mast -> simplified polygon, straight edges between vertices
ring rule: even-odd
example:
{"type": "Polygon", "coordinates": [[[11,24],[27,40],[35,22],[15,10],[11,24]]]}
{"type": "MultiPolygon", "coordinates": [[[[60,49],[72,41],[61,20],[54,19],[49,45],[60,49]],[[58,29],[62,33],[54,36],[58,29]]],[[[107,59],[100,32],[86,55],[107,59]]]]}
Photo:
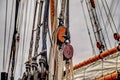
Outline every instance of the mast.
{"type": "Polygon", "coordinates": [[[55,61],[56,63],[55,55],[57,52],[56,53],[57,47],[57,43],[56,45],[57,41],[56,35],[57,23],[57,1],[59,0],[50,0],[50,10],[51,24],[51,30],[52,40],[52,44],[50,48],[49,61],[49,80],[55,80],[55,76],[56,76],[55,71],[56,67],[55,69],[56,64],[55,61]]]}

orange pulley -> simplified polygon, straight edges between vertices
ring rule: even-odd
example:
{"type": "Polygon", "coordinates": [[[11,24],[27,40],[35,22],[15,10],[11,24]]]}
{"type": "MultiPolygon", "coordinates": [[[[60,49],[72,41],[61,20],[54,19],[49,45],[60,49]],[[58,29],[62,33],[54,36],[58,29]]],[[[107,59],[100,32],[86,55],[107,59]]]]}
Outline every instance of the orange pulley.
{"type": "Polygon", "coordinates": [[[65,41],[66,28],[67,27],[62,26],[58,28],[58,30],[57,39],[62,43],[66,42],[65,41]]]}
{"type": "Polygon", "coordinates": [[[63,50],[63,54],[66,59],[71,59],[73,56],[73,51],[74,53],[72,45],[68,44],[66,44],[63,50]]]}
{"type": "Polygon", "coordinates": [[[119,33],[114,33],[114,39],[118,41],[119,41],[120,36],[119,33]]]}

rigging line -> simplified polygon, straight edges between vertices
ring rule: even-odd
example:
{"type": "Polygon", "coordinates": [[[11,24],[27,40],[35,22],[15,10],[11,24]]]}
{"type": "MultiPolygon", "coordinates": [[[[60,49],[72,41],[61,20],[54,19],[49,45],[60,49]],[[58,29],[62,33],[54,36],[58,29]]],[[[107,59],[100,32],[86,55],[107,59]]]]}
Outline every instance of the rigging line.
{"type": "Polygon", "coordinates": [[[103,41],[106,47],[107,50],[107,46],[105,40],[103,33],[102,28],[99,21],[98,16],[95,8],[95,12],[97,23],[98,21],[98,26],[100,27],[101,31],[100,30],[102,37],[103,41]]]}
{"type": "Polygon", "coordinates": [[[115,28],[115,29],[117,33],[117,28],[113,19],[111,12],[109,8],[106,0],[105,1],[106,5],[108,9],[111,19],[115,28]]]}
{"type": "Polygon", "coordinates": [[[50,30],[48,26],[48,34],[51,45],[52,47],[53,44],[52,39],[50,35],[50,30]]]}
{"type": "Polygon", "coordinates": [[[115,2],[116,1],[112,0],[110,6],[111,13],[113,11],[113,7],[115,3],[115,2]]]}
{"type": "Polygon", "coordinates": [[[119,53],[117,53],[116,64],[116,72],[118,68],[118,62],[119,58],[117,57],[119,57],[119,53]]]}
{"type": "MultiPolygon", "coordinates": [[[[30,15],[32,6],[30,5],[32,5],[32,1],[30,1],[29,6],[30,7],[28,17],[28,21],[29,23],[30,21],[30,15]]],[[[26,41],[27,43],[29,31],[29,27],[27,30],[26,41]]],[[[29,26],[31,25],[28,23],[28,27],[29,26]]]]}
{"type": "MultiPolygon", "coordinates": [[[[116,6],[114,12],[113,9],[111,9],[112,4],[110,5],[110,11],[111,11],[111,14],[113,12],[113,17],[115,16],[115,11],[117,7],[117,5],[116,6]]],[[[108,22],[106,21],[106,27],[108,25],[108,22]]],[[[119,2],[116,3],[118,4],[119,2]]],[[[107,15],[109,15],[109,13],[107,15]]],[[[113,1],[113,0],[112,0],[113,1]]],[[[119,1],[119,0],[118,1],[119,1]]],[[[114,1],[115,2],[115,1],[114,1]]],[[[112,3],[112,2],[111,3],[112,3]]],[[[115,3],[114,3],[115,4],[115,3]]]]}
{"type": "Polygon", "coordinates": [[[120,18],[119,16],[118,25],[118,33],[120,29],[120,24],[119,20],[120,22],[120,18]]]}
{"type": "MultiPolygon", "coordinates": [[[[23,1],[20,1],[19,4],[20,5],[18,9],[18,14],[17,18],[16,29],[19,37],[21,38],[20,32],[21,34],[22,32],[21,33],[21,28],[23,17],[23,12],[22,12],[24,9],[24,5],[23,1]]],[[[16,47],[16,55],[15,58],[16,56],[15,62],[16,60],[15,65],[15,69],[14,69],[16,72],[16,68],[18,60],[18,53],[20,45],[20,42],[22,41],[16,43],[17,46],[16,47]]]]}
{"type": "MultiPolygon", "coordinates": [[[[15,36],[14,36],[16,33],[16,27],[13,33],[13,40],[12,44],[11,49],[9,60],[7,71],[9,74],[10,64],[13,57],[12,46],[13,46],[13,42],[15,42],[15,36]]],[[[10,25],[12,20],[11,18],[10,25]]],[[[15,15],[15,17],[18,17],[16,15],[15,15]]],[[[16,18],[15,18],[15,19],[16,22],[16,18]]],[[[16,24],[15,22],[15,24],[14,27],[16,24]]],[[[17,4],[17,3],[16,2],[16,4],[17,4]]],[[[13,7],[12,8],[13,10],[13,7]]],[[[12,17],[12,14],[11,15],[12,17]]],[[[11,28],[11,25],[10,26],[11,28]]],[[[9,32],[9,34],[10,34],[10,33],[9,32]]],[[[9,41],[8,40],[8,42],[9,42],[9,41]]]]}
{"type": "Polygon", "coordinates": [[[15,13],[15,19],[14,30],[12,42],[11,49],[11,53],[9,54],[12,54],[12,59],[11,72],[11,80],[15,79],[14,78],[14,70],[15,64],[15,60],[16,46],[16,32],[17,34],[16,25],[17,17],[18,13],[19,1],[20,0],[16,0],[16,4],[15,8],[16,6],[15,13]]]}
{"type": "MultiPolygon", "coordinates": [[[[40,27],[42,26],[41,21],[42,14],[43,4],[44,1],[42,0],[40,0],[39,6],[38,17],[37,26],[36,37],[34,50],[34,55],[35,57],[38,53],[39,44],[40,36],[40,27]]],[[[37,3],[38,5],[38,2],[37,3]]],[[[36,57],[36,59],[37,59],[37,58],[36,57]]]]}
{"type": "MultiPolygon", "coordinates": [[[[9,32],[8,39],[7,43],[8,41],[7,48],[7,55],[8,53],[10,43],[9,45],[9,43],[11,30],[12,23],[13,15],[14,4],[14,0],[12,0],[12,7],[10,20],[10,25],[9,32]]],[[[6,56],[6,65],[8,60],[9,59],[9,63],[7,64],[10,64],[11,57],[9,58],[8,57],[10,56],[6,56]]],[[[7,69],[7,71],[8,71],[8,70],[7,69]]]]}
{"type": "Polygon", "coordinates": [[[97,55],[96,54],[92,40],[92,38],[90,34],[90,31],[88,25],[87,20],[84,9],[82,2],[81,0],[81,3],[84,16],[84,18],[85,20],[88,33],[91,44],[92,50],[93,51],[93,55],[97,55]]]}
{"type": "Polygon", "coordinates": [[[110,21],[109,16],[107,13],[107,11],[104,4],[102,0],[101,0],[103,7],[107,17],[109,23],[112,31],[114,34],[114,31],[112,27],[112,25],[110,21]]]}
{"type": "Polygon", "coordinates": [[[67,4],[66,9],[66,22],[67,34],[66,34],[69,41],[69,43],[71,43],[70,36],[69,23],[70,19],[69,18],[69,0],[65,0],[67,1],[66,4],[67,2],[66,6],[67,4]]]}
{"type": "Polygon", "coordinates": [[[61,7],[61,9],[60,16],[61,14],[63,18],[62,18],[64,21],[65,13],[64,15],[65,9],[66,0],[62,0],[61,7]]]}
{"type": "MultiPolygon", "coordinates": [[[[118,7],[117,7],[120,1],[120,0],[118,0],[113,11],[113,17],[115,16],[115,12],[116,12],[118,7]]],[[[112,11],[110,12],[112,13],[112,11]]],[[[111,15],[112,15],[112,14],[111,14],[111,15]]]]}
{"type": "Polygon", "coordinates": [[[26,20],[27,22],[27,17],[28,11],[27,10],[28,4],[28,0],[26,0],[26,7],[25,12],[26,10],[25,15],[25,20],[24,27],[23,40],[22,53],[22,58],[21,65],[21,69],[20,76],[22,76],[22,68],[23,70],[22,66],[23,68],[23,63],[24,55],[23,55],[25,51],[24,46],[25,48],[25,38],[26,34],[25,33],[27,25],[26,20]]]}
{"type": "Polygon", "coordinates": [[[37,9],[37,2],[35,0],[34,12],[33,23],[32,27],[33,25],[32,30],[31,37],[29,50],[28,60],[32,57],[33,45],[34,34],[35,22],[37,9]]]}
{"type": "Polygon", "coordinates": [[[5,61],[6,55],[5,51],[6,45],[6,34],[7,22],[7,12],[8,8],[7,10],[8,6],[8,0],[6,0],[6,4],[5,17],[5,24],[4,37],[4,43],[3,56],[3,71],[5,71],[5,63],[6,65],[5,61]]]}
{"type": "MultiPolygon", "coordinates": [[[[43,50],[47,49],[46,38],[47,40],[46,36],[47,38],[48,27],[49,27],[48,23],[49,17],[49,2],[51,1],[47,0],[45,2],[45,6],[44,7],[45,9],[44,10],[43,21],[42,34],[42,44],[43,42],[42,46],[42,50],[43,50]]],[[[46,62],[45,60],[46,67],[45,65],[44,67],[47,71],[48,69],[47,56],[47,50],[45,53],[40,56],[44,58],[45,58],[46,62]]],[[[42,69],[43,67],[43,66],[41,67],[42,69]]]]}
{"type": "Polygon", "coordinates": [[[42,37],[43,41],[42,39],[43,46],[42,44],[42,50],[46,49],[47,48],[46,43],[46,37],[48,26],[48,18],[49,14],[48,16],[49,6],[48,8],[49,4],[49,0],[46,0],[45,5],[46,3],[44,11],[44,18],[43,22],[44,20],[43,24],[42,33],[42,37]]]}
{"type": "Polygon", "coordinates": [[[102,20],[105,30],[109,44],[111,48],[112,48],[110,40],[108,34],[107,30],[105,26],[105,23],[103,18],[101,9],[100,8],[99,2],[97,0],[98,8],[100,13],[101,19],[102,17],[102,20]]]}
{"type": "Polygon", "coordinates": [[[102,63],[102,77],[103,75],[103,70],[104,66],[103,59],[101,59],[102,63]]]}
{"type": "MultiPolygon", "coordinates": [[[[94,20],[94,24],[96,29],[95,33],[96,32],[96,37],[98,37],[98,40],[96,40],[102,42],[101,37],[100,37],[100,32],[99,31],[101,29],[100,26],[98,27],[98,24],[97,23],[98,21],[96,20],[96,17],[93,11],[92,6],[89,6],[92,13],[93,19],[94,20]],[[100,28],[100,29],[99,28],[100,28]]],[[[89,4],[90,5],[90,3],[89,4]]],[[[92,27],[93,27],[93,26],[92,27]]]]}
{"type": "Polygon", "coordinates": [[[12,49],[10,53],[11,53],[10,55],[8,67],[7,73],[9,73],[11,60],[12,60],[12,51],[12,49]]]}
{"type": "MultiPolygon", "coordinates": [[[[95,32],[95,29],[93,27],[94,25],[92,21],[92,16],[91,18],[90,10],[88,6],[87,0],[85,0],[88,12],[90,20],[92,27],[93,33],[96,33],[95,32]]],[[[96,41],[97,43],[97,36],[96,38],[95,34],[94,35],[96,41]]]]}

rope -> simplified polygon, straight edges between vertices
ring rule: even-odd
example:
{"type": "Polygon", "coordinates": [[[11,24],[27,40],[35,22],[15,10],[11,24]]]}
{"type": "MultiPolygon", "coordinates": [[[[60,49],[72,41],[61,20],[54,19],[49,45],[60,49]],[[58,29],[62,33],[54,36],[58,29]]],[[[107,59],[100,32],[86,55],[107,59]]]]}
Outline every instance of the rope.
{"type": "Polygon", "coordinates": [[[37,6],[37,2],[35,1],[36,2],[35,7],[34,14],[33,23],[32,27],[33,25],[32,29],[32,33],[31,35],[30,46],[29,51],[28,60],[32,57],[33,45],[34,32],[35,22],[36,16],[37,6]]]}
{"type": "Polygon", "coordinates": [[[6,33],[7,21],[7,12],[8,4],[8,0],[6,0],[6,6],[5,19],[5,24],[4,37],[4,43],[3,56],[3,71],[5,71],[5,66],[6,62],[5,61],[6,55],[5,51],[6,45],[6,33]]]}
{"type": "Polygon", "coordinates": [[[61,11],[60,16],[61,14],[63,18],[62,18],[64,21],[64,16],[65,8],[66,0],[62,0],[61,7],[61,11]]]}
{"type": "Polygon", "coordinates": [[[46,41],[47,30],[48,32],[47,28],[48,30],[48,19],[49,15],[48,17],[49,5],[49,0],[46,0],[45,5],[44,14],[44,18],[43,22],[44,20],[43,24],[42,33],[42,37],[43,41],[42,39],[43,46],[42,44],[42,50],[46,49],[47,48],[46,41]]]}
{"type": "Polygon", "coordinates": [[[69,23],[69,19],[70,21],[69,16],[69,0],[67,0],[66,4],[67,2],[66,6],[67,4],[66,9],[66,26],[67,30],[66,34],[70,44],[71,40],[70,42],[70,36],[69,23]]]}
{"type": "Polygon", "coordinates": [[[90,34],[90,31],[88,25],[87,20],[84,9],[82,2],[84,1],[81,1],[82,8],[85,20],[88,33],[91,44],[92,49],[93,53],[93,55],[97,55],[96,54],[92,40],[92,38],[90,34]]]}
{"type": "MultiPolygon", "coordinates": [[[[43,50],[47,49],[47,45],[46,43],[47,39],[46,41],[47,37],[47,35],[49,24],[48,26],[49,14],[49,2],[51,1],[47,0],[46,0],[44,10],[43,22],[42,33],[42,44],[43,42],[42,46],[42,50],[43,50]]],[[[41,56],[45,58],[46,61],[45,62],[46,66],[42,67],[41,68],[41,69],[46,68],[47,71],[48,69],[47,56],[47,50],[46,52],[41,55],[41,56]]]]}
{"type": "Polygon", "coordinates": [[[26,30],[27,22],[26,24],[27,17],[27,13],[28,13],[27,9],[28,5],[28,0],[26,0],[26,7],[25,11],[26,9],[25,16],[25,20],[24,27],[23,40],[22,52],[22,56],[21,67],[21,71],[20,76],[22,76],[23,63],[24,55],[23,56],[25,49],[24,50],[25,45],[25,39],[26,33],[25,35],[26,30]]]}
{"type": "MultiPolygon", "coordinates": [[[[118,32],[120,29],[120,22],[117,23],[119,23],[118,26],[118,32]]],[[[119,19],[118,21],[120,21],[120,16],[119,19]]]]}
{"type": "Polygon", "coordinates": [[[115,28],[115,29],[117,33],[117,28],[115,24],[111,13],[106,0],[105,1],[106,5],[108,9],[111,19],[115,28]]]}
{"type": "MultiPolygon", "coordinates": [[[[87,8],[89,15],[92,27],[93,32],[94,32],[95,34],[95,30],[93,27],[94,25],[92,21],[92,17],[90,13],[90,10],[88,6],[87,0],[85,0],[87,8]]],[[[94,36],[97,43],[97,39],[95,35],[94,33],[94,36]]]]}
{"type": "Polygon", "coordinates": [[[111,28],[111,29],[114,34],[114,31],[112,27],[112,25],[110,21],[109,16],[107,14],[107,10],[106,12],[105,6],[102,0],[101,0],[102,2],[103,7],[105,11],[107,18],[111,28]]]}
{"type": "Polygon", "coordinates": [[[108,42],[110,46],[111,47],[112,47],[111,44],[108,34],[107,30],[105,26],[105,23],[103,18],[101,9],[100,8],[99,2],[97,0],[98,6],[98,10],[99,8],[100,15],[102,19],[102,20],[105,30],[107,36],[108,42]]]}
{"type": "MultiPolygon", "coordinates": [[[[98,22],[98,25],[101,30],[100,32],[101,32],[101,37],[100,36],[101,40],[103,40],[104,44],[106,46],[106,49],[107,49],[107,45],[106,45],[105,38],[104,38],[103,32],[102,32],[102,29],[98,18],[98,15],[97,15],[96,8],[94,10],[95,10],[96,21],[98,22]],[[102,38],[101,37],[102,37],[102,38]]],[[[93,9],[92,10],[93,10],[93,9]]]]}
{"type": "Polygon", "coordinates": [[[34,52],[34,56],[38,54],[38,50],[40,37],[40,33],[41,21],[42,13],[43,1],[41,0],[40,3],[39,7],[38,18],[37,27],[36,36],[35,45],[34,52]]]}
{"type": "MultiPolygon", "coordinates": [[[[14,0],[12,2],[12,8],[11,12],[10,23],[9,33],[8,40],[7,49],[7,53],[8,55],[9,46],[10,35],[11,31],[12,21],[13,17],[12,19],[13,15],[13,11],[14,5],[14,0]]],[[[7,73],[9,69],[8,69],[10,66],[10,62],[12,58],[10,53],[10,57],[8,58],[8,56],[6,57],[6,61],[8,61],[8,59],[9,59],[8,66],[8,67],[7,70],[8,68],[7,73]]]]}

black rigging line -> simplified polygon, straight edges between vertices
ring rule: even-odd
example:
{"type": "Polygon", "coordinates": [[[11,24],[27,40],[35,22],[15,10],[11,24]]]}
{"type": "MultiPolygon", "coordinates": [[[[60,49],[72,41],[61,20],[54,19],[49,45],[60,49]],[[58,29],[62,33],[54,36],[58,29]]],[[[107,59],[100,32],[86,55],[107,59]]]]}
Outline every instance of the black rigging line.
{"type": "Polygon", "coordinates": [[[114,22],[111,12],[109,8],[106,0],[104,0],[106,4],[108,10],[112,21],[116,31],[117,33],[117,28],[114,22]]]}
{"type": "MultiPolygon", "coordinates": [[[[115,6],[115,1],[113,0],[112,0],[110,5],[110,9],[111,13],[113,12],[113,18],[115,16],[115,12],[117,9],[116,10],[118,3],[119,5],[119,2],[120,0],[117,1],[117,5],[115,6]],[[114,8],[112,7],[114,6],[116,7],[114,8]],[[114,11],[112,10],[114,9],[114,11]]],[[[107,24],[104,25],[108,26],[108,22],[110,21],[106,22],[108,21],[104,22],[107,24]]],[[[110,13],[106,14],[109,15],[109,14],[110,13]]],[[[111,14],[111,15],[112,15],[112,14],[111,14]]]]}
{"type": "Polygon", "coordinates": [[[87,18],[85,14],[84,8],[82,2],[84,1],[81,1],[82,8],[85,20],[87,29],[89,36],[92,48],[93,54],[93,55],[97,55],[96,54],[92,40],[92,38],[90,34],[90,32],[87,21],[87,18]]]}
{"type": "MultiPolygon", "coordinates": [[[[12,8],[11,12],[10,23],[9,33],[8,40],[7,49],[7,53],[8,55],[9,46],[10,34],[11,33],[12,21],[13,17],[12,19],[13,15],[13,11],[14,5],[14,0],[12,2],[12,8]]],[[[10,55],[9,61],[8,65],[9,63],[8,68],[10,67],[10,65],[9,67],[11,59],[11,53],[10,55]]],[[[7,58],[6,56],[6,60],[7,62],[7,58]]],[[[6,71],[8,72],[9,69],[6,71]]]]}
{"type": "Polygon", "coordinates": [[[5,25],[4,38],[4,44],[3,57],[3,72],[5,68],[5,63],[6,65],[5,60],[6,56],[5,58],[6,54],[5,51],[6,45],[5,47],[6,43],[6,33],[7,21],[7,12],[8,4],[8,0],[6,0],[6,6],[5,19],[5,25]]]}
{"type": "Polygon", "coordinates": [[[14,75],[13,77],[14,72],[15,60],[15,56],[16,48],[15,50],[16,46],[16,32],[17,34],[16,25],[17,17],[18,13],[19,1],[20,0],[16,0],[16,4],[15,15],[15,19],[14,30],[12,42],[11,48],[11,52],[10,55],[12,55],[12,61],[11,74],[11,80],[14,80],[14,75]]]}
{"type": "MultiPolygon", "coordinates": [[[[44,14],[43,21],[42,34],[42,43],[43,43],[42,47],[42,51],[46,49],[47,49],[46,38],[47,38],[46,35],[47,37],[48,27],[49,26],[48,23],[49,18],[48,20],[49,16],[49,0],[47,0],[45,1],[45,5],[44,14]]],[[[47,51],[43,54],[42,55],[46,60],[46,65],[47,65],[46,68],[48,71],[48,67],[47,66],[48,66],[47,61],[47,51]]]]}
{"type": "Polygon", "coordinates": [[[96,19],[98,23],[98,27],[99,26],[101,30],[100,29],[102,39],[103,39],[104,44],[106,47],[105,48],[107,49],[107,45],[105,41],[105,39],[103,33],[102,28],[99,21],[98,16],[96,10],[97,9],[93,9],[95,10],[96,19]]]}
{"type": "MultiPolygon", "coordinates": [[[[115,16],[115,12],[116,12],[118,7],[117,7],[120,1],[120,0],[118,0],[116,3],[115,7],[113,11],[113,18],[115,16]]],[[[112,11],[111,10],[111,12],[112,12],[112,11]]],[[[111,15],[112,15],[112,14],[111,13],[111,15]]]]}
{"type": "MultiPolygon", "coordinates": [[[[92,18],[90,12],[90,10],[88,6],[87,0],[85,0],[87,8],[89,15],[92,27],[93,31],[95,34],[95,29],[93,28],[94,24],[93,25],[92,18]]],[[[94,35],[96,41],[97,43],[97,37],[95,35],[94,33],[94,35]]]]}
{"type": "Polygon", "coordinates": [[[101,9],[100,8],[99,2],[97,0],[98,6],[98,10],[99,8],[100,15],[102,19],[102,20],[105,30],[107,37],[110,47],[112,47],[111,44],[108,34],[107,30],[105,26],[105,23],[103,18],[101,9]]]}
{"type": "Polygon", "coordinates": [[[120,29],[120,16],[118,22],[119,23],[118,26],[118,32],[120,29]]]}
{"type": "Polygon", "coordinates": [[[104,4],[102,0],[101,0],[103,7],[107,17],[109,23],[112,31],[114,34],[114,31],[112,25],[110,21],[109,16],[107,13],[107,11],[104,4]]]}
{"type": "Polygon", "coordinates": [[[68,38],[70,44],[71,40],[70,42],[70,36],[69,23],[69,19],[70,21],[69,16],[69,0],[67,0],[66,13],[66,26],[67,32],[66,30],[67,40],[68,38]]]}
{"type": "Polygon", "coordinates": [[[35,7],[34,12],[33,22],[32,29],[31,38],[30,42],[30,46],[29,50],[28,61],[32,56],[33,45],[34,33],[35,21],[36,17],[37,7],[37,2],[35,1],[34,9],[35,7]]]}

